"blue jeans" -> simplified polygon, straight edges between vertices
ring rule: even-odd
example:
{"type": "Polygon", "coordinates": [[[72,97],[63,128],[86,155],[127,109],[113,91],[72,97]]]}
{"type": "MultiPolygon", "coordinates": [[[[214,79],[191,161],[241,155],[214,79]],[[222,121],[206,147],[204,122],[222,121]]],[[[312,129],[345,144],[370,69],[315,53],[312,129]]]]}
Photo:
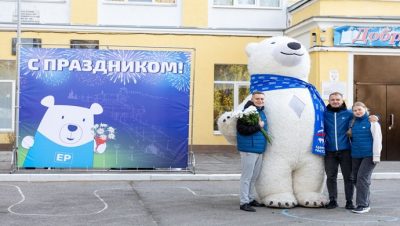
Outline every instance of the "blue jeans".
{"type": "Polygon", "coordinates": [[[250,202],[254,200],[256,196],[255,187],[255,183],[260,173],[262,164],[263,156],[262,154],[253,153],[247,152],[240,152],[241,160],[241,167],[240,190],[240,205],[250,202]]]}

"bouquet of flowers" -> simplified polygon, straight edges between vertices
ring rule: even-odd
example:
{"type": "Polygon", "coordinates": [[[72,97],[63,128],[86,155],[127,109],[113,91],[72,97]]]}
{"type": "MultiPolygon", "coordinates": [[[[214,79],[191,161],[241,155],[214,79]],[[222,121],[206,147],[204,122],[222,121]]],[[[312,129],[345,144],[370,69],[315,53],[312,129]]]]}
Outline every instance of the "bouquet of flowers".
{"type": "MultiPolygon", "coordinates": [[[[237,111],[235,115],[238,120],[239,120],[245,124],[251,126],[257,125],[259,123],[260,117],[257,110],[255,106],[250,106],[243,111],[237,111]]],[[[269,144],[270,143],[272,142],[271,136],[268,133],[264,128],[261,128],[261,131],[269,144]]]]}
{"type": "Polygon", "coordinates": [[[107,140],[114,140],[115,138],[115,128],[111,127],[104,123],[99,123],[101,124],[95,124],[93,128],[92,129],[94,136],[94,137],[96,144],[96,150],[99,145],[106,143],[107,140]]]}

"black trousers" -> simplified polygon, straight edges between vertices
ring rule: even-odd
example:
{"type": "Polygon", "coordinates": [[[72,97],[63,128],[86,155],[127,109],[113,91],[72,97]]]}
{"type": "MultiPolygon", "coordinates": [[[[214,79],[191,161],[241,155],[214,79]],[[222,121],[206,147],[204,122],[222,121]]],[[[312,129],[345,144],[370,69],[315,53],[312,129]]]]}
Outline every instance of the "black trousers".
{"type": "Polygon", "coordinates": [[[327,177],[327,187],[329,195],[329,200],[337,200],[337,184],[338,166],[340,166],[344,181],[344,185],[345,195],[346,201],[352,201],[354,192],[354,181],[352,177],[352,160],[350,150],[342,150],[335,152],[327,151],[324,158],[325,164],[325,170],[327,177]]]}
{"type": "Polygon", "coordinates": [[[375,165],[373,162],[372,157],[367,157],[363,158],[353,158],[352,161],[353,174],[352,176],[354,179],[356,183],[356,205],[365,207],[369,206],[370,200],[370,189],[371,179],[372,173],[375,167],[375,165]]]}

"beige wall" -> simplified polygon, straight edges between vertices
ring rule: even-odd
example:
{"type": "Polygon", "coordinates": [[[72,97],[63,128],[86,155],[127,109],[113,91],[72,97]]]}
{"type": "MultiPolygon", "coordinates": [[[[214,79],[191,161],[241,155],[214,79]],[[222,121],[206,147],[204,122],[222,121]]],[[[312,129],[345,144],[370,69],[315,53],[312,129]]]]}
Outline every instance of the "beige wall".
{"type": "Polygon", "coordinates": [[[187,27],[208,27],[208,1],[206,0],[182,0],[182,26],[187,27]]]}
{"type": "MultiPolygon", "coordinates": [[[[0,47],[1,45],[0,52],[0,59],[4,60],[9,59],[15,59],[15,56],[12,56],[12,47],[11,42],[12,44],[12,38],[16,38],[16,32],[1,32],[0,41],[0,47]]],[[[24,35],[23,37],[25,37],[24,35]]]]}
{"type": "Polygon", "coordinates": [[[73,25],[96,25],[97,23],[97,3],[101,1],[93,0],[70,0],[70,23],[73,25]]]}
{"type": "Polygon", "coordinates": [[[308,6],[300,8],[291,13],[291,26],[295,25],[311,17],[322,16],[343,16],[347,17],[370,16],[383,16],[387,17],[394,16],[400,16],[400,2],[391,0],[317,0],[308,6]]]}
{"type": "Polygon", "coordinates": [[[339,81],[348,83],[347,82],[348,74],[348,53],[346,52],[320,52],[319,55],[320,56],[319,63],[319,74],[320,82],[325,81],[329,81],[329,71],[333,69],[334,69],[338,70],[339,74],[339,81]]]}
{"type": "Polygon", "coordinates": [[[320,13],[320,2],[318,1],[309,6],[295,11],[296,12],[291,13],[291,22],[290,26],[296,25],[297,24],[309,18],[314,16],[318,16],[320,13]]]}
{"type": "Polygon", "coordinates": [[[383,16],[381,15],[390,16],[400,16],[400,6],[399,1],[387,0],[320,0],[321,4],[321,15],[326,15],[349,16],[353,17],[362,16],[383,16]]]}

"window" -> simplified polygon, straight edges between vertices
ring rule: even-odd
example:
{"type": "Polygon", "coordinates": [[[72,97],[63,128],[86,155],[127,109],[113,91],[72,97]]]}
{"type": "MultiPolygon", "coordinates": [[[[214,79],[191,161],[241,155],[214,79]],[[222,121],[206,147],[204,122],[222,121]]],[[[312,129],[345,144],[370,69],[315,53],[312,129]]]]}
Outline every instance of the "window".
{"type": "Polygon", "coordinates": [[[14,131],[14,115],[15,111],[14,107],[15,95],[15,81],[13,80],[0,80],[0,132],[10,132],[14,131]]]}
{"type": "MultiPolygon", "coordinates": [[[[33,38],[21,38],[21,45],[23,45],[25,47],[41,48],[41,39],[33,38]]],[[[16,55],[16,48],[17,38],[12,38],[12,55],[16,55]]]]}
{"type": "Polygon", "coordinates": [[[230,65],[223,64],[219,65],[215,65],[214,68],[214,131],[218,131],[217,122],[220,115],[227,111],[231,111],[237,107],[249,94],[249,80],[250,76],[247,70],[247,65],[230,65]]]}
{"type": "Polygon", "coordinates": [[[145,3],[162,4],[175,4],[176,2],[176,0],[105,0],[105,2],[114,2],[131,3],[145,3]]]}
{"type": "Polygon", "coordinates": [[[71,40],[70,43],[70,48],[73,49],[99,49],[99,41],[97,40],[71,40]]]}
{"type": "Polygon", "coordinates": [[[214,0],[214,5],[217,6],[225,6],[244,7],[280,7],[280,0],[214,0]]]}
{"type": "Polygon", "coordinates": [[[17,73],[16,66],[16,61],[10,60],[0,60],[0,132],[14,132],[15,114],[15,110],[14,106],[15,100],[15,81],[17,73]]]}
{"type": "Polygon", "coordinates": [[[17,71],[16,66],[16,61],[12,60],[0,60],[0,80],[16,80],[17,71]]]}

